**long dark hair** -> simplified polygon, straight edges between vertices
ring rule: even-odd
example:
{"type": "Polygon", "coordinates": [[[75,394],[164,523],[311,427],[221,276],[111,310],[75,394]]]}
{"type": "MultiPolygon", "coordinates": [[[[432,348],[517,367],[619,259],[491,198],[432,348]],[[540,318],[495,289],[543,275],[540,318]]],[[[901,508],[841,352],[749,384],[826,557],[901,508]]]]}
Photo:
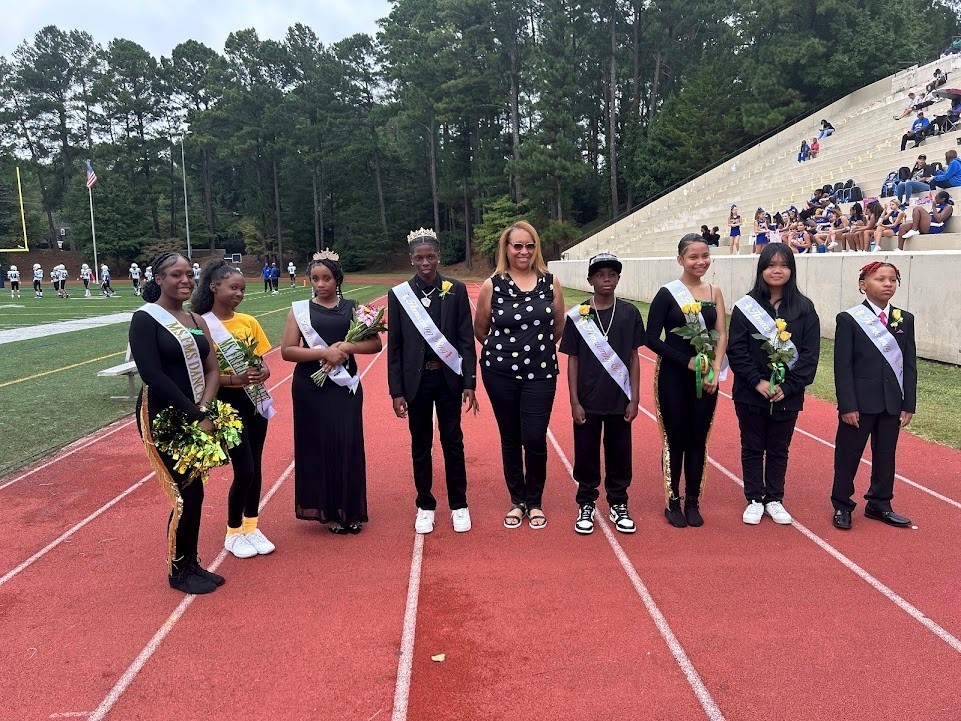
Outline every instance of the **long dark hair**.
{"type": "Polygon", "coordinates": [[[344,279],[344,272],[339,262],[327,258],[316,260],[311,260],[307,267],[307,275],[309,280],[312,268],[319,266],[323,266],[329,269],[336,283],[336,290],[338,298],[343,298],[343,294],[341,289],[344,279]]]}
{"type": "Polygon", "coordinates": [[[179,259],[184,258],[180,253],[172,251],[166,251],[155,256],[149,264],[153,271],[153,278],[144,284],[142,292],[143,301],[150,303],[155,303],[161,297],[161,290],[157,278],[165,274],[168,268],[179,259]]]}
{"type": "Polygon", "coordinates": [[[779,309],[779,315],[786,319],[796,318],[801,315],[814,309],[813,303],[801,293],[797,285],[797,270],[794,252],[786,245],[782,243],[773,243],[765,246],[760,253],[757,267],[755,283],[749,295],[756,299],[770,303],[771,295],[770,290],[763,277],[763,273],[771,264],[775,256],[779,256],[790,270],[790,276],[782,290],[782,297],[779,309]]]}
{"type": "Polygon", "coordinates": [[[243,275],[241,270],[231,265],[227,260],[223,259],[206,264],[190,301],[191,310],[202,315],[212,310],[214,303],[214,294],[210,287],[212,283],[217,283],[235,274],[243,275]]]}

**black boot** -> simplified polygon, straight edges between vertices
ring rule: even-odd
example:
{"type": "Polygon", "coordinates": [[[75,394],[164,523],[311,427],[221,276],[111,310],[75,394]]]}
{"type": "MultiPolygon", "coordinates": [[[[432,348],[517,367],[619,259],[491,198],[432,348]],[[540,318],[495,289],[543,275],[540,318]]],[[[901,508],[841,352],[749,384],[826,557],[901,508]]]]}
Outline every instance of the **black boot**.
{"type": "Polygon", "coordinates": [[[686,496],[684,504],[684,512],[686,519],[688,525],[694,527],[701,527],[705,523],[699,511],[699,500],[697,496],[686,496]]]}
{"type": "Polygon", "coordinates": [[[213,581],[208,580],[196,573],[192,565],[184,564],[184,566],[178,569],[175,566],[173,574],[168,576],[169,585],[173,588],[187,594],[192,594],[197,595],[209,593],[215,590],[216,586],[213,581]]]}
{"type": "Polygon", "coordinates": [[[669,500],[668,507],[663,511],[668,522],[673,526],[677,528],[684,528],[689,524],[681,510],[680,498],[673,498],[669,500]]]}
{"type": "Polygon", "coordinates": [[[222,586],[225,582],[225,578],[220,575],[203,568],[200,564],[200,559],[198,558],[189,564],[195,574],[213,583],[218,587],[222,586]]]}

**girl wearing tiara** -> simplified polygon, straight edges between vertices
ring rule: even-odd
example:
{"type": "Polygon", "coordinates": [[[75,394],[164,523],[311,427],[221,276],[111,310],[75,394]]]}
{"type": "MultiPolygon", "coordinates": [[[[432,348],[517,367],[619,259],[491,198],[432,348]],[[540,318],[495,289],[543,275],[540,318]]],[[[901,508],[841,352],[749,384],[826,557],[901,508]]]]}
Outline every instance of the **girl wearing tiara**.
{"type": "Polygon", "coordinates": [[[297,518],[328,524],[331,532],[338,534],[359,533],[367,520],[366,467],[362,411],[363,391],[357,376],[356,354],[376,354],[383,348],[379,336],[355,344],[344,342],[357,302],[342,297],[341,288],[344,278],[338,255],[328,251],[315,254],[306,271],[314,293],[312,300],[295,302],[288,316],[282,340],[281,352],[283,359],[297,363],[292,382],[295,470],[295,513],[297,518]],[[322,369],[331,373],[321,386],[310,376],[322,369]]]}

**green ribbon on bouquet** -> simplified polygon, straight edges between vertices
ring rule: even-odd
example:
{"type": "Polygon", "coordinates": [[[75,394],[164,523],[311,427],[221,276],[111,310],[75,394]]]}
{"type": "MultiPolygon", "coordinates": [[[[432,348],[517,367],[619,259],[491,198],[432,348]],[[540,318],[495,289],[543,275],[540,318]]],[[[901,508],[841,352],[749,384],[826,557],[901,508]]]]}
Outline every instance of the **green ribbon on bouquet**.
{"type": "Polygon", "coordinates": [[[698,353],[695,358],[696,394],[697,399],[702,398],[702,362],[708,366],[708,372],[706,377],[708,382],[713,382],[715,374],[713,366],[706,353],[698,353]]]}
{"type": "MultiPolygon", "coordinates": [[[[782,363],[778,362],[773,364],[771,376],[769,380],[769,393],[772,392],[774,387],[783,383],[786,377],[786,366],[782,363]]],[[[773,399],[770,404],[770,413],[773,414],[773,399]]]]}

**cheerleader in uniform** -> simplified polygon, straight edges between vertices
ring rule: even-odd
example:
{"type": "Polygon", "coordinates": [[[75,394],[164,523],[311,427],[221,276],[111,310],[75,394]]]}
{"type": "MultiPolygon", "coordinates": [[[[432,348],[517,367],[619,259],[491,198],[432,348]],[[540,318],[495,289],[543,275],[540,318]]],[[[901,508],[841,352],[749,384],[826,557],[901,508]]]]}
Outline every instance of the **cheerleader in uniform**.
{"type": "Polygon", "coordinates": [[[16,265],[11,265],[9,270],[7,272],[7,277],[11,286],[11,298],[20,298],[20,274],[16,265]]]}
{"type": "Polygon", "coordinates": [[[366,469],[363,423],[363,390],[359,382],[354,354],[376,354],[382,347],[379,336],[356,344],[344,342],[357,302],[341,297],[340,288],[344,278],[337,254],[325,251],[316,254],[306,270],[315,294],[311,300],[295,302],[287,319],[282,341],[282,358],[297,363],[292,383],[295,472],[295,512],[297,518],[328,524],[332,533],[359,533],[367,520],[366,469]],[[323,367],[332,373],[320,387],[310,376],[323,367]]]}
{"type": "Polygon", "coordinates": [[[80,272],[80,280],[83,282],[85,290],[85,297],[90,297],[91,293],[89,287],[91,281],[93,277],[93,273],[88,264],[83,263],[80,272]]]}
{"type": "Polygon", "coordinates": [[[137,263],[132,263],[129,273],[135,293],[135,296],[141,296],[141,279],[140,281],[141,272],[137,263]]]}
{"type": "Polygon", "coordinates": [[[681,278],[661,288],[652,301],[648,315],[647,346],[658,355],[655,373],[655,396],[657,417],[662,436],[662,470],[667,502],[664,514],[671,525],[679,528],[704,525],[699,509],[699,499],[706,474],[707,445],[717,403],[717,390],[727,343],[724,300],[720,288],[702,281],[711,264],[709,247],[701,236],[693,233],[684,236],[679,243],[677,263],[684,269],[681,278]],[[671,331],[688,323],[681,306],[696,301],[701,303],[702,326],[718,333],[713,364],[702,378],[699,398],[695,368],[695,350],[689,341],[671,331]],[[686,491],[682,510],[679,485],[682,469],[685,477],[686,491]]]}
{"type": "Polygon", "coordinates": [[[35,298],[39,299],[43,298],[42,282],[44,274],[40,264],[33,264],[33,286],[35,293],[35,298]]]}

